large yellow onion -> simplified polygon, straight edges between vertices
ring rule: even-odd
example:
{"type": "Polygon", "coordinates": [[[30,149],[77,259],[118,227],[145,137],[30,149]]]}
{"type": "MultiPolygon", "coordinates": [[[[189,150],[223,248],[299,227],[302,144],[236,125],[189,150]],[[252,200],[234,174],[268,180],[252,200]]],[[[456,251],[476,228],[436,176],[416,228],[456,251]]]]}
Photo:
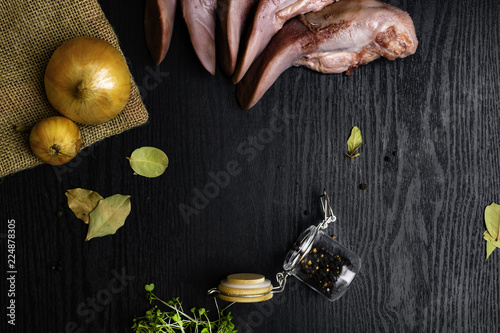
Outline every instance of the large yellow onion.
{"type": "Polygon", "coordinates": [[[69,161],[77,155],[80,149],[82,143],[79,128],[74,122],[67,118],[59,116],[54,116],[42,120],[35,125],[31,131],[30,136],[30,146],[34,154],[46,163],[54,165],[60,165],[69,161]]]}
{"type": "Polygon", "coordinates": [[[125,59],[112,45],[102,39],[84,36],[72,39],[59,46],[50,59],[45,72],[45,87],[48,99],[52,106],[63,115],[78,123],[89,124],[96,124],[104,122],[113,118],[123,110],[128,101],[131,89],[131,77],[125,59]]]}

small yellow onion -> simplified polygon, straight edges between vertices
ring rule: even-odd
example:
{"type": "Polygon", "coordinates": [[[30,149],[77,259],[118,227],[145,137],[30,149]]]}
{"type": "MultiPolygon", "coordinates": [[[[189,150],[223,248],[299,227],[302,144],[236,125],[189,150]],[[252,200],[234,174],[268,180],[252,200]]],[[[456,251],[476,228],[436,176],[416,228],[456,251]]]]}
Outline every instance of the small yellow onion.
{"type": "Polygon", "coordinates": [[[72,39],[59,46],[50,59],[45,72],[45,88],[48,99],[51,104],[58,112],[76,122],[84,124],[98,124],[110,120],[119,114],[124,108],[128,101],[131,89],[131,76],[124,58],[112,45],[102,39],[86,36],[72,39]]]}
{"type": "Polygon", "coordinates": [[[45,162],[52,165],[61,165],[73,159],[79,152],[82,142],[79,128],[74,122],[67,118],[59,116],[54,116],[42,120],[35,125],[31,131],[30,136],[30,146],[33,153],[39,158],[45,162]]]}

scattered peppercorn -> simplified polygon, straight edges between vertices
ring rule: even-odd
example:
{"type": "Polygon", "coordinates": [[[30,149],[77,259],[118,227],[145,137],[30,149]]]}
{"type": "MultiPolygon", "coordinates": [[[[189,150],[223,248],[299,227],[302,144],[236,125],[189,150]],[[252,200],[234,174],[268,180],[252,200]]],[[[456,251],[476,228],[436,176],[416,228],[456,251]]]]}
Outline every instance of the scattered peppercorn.
{"type": "Polygon", "coordinates": [[[389,156],[385,156],[387,157],[384,157],[384,161],[389,162],[390,161],[390,157],[389,156]]]}
{"type": "Polygon", "coordinates": [[[304,213],[304,215],[308,216],[309,215],[309,211],[307,210],[305,210],[304,213]]]}
{"type": "Polygon", "coordinates": [[[56,213],[57,217],[62,217],[63,215],[62,211],[59,211],[56,213]]]}
{"type": "Polygon", "coordinates": [[[362,184],[361,183],[359,187],[361,190],[365,190],[367,186],[367,185],[363,183],[362,184]]]}
{"type": "Polygon", "coordinates": [[[398,154],[398,152],[396,151],[394,151],[392,152],[393,156],[397,156],[398,154]]]}

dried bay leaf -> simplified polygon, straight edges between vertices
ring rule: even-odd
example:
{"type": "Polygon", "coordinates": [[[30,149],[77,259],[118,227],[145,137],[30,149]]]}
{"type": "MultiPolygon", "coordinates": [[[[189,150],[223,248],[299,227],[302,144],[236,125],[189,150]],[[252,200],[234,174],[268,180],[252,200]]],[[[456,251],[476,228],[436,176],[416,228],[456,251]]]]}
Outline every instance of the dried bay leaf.
{"type": "Polygon", "coordinates": [[[486,248],[486,260],[488,259],[491,254],[497,247],[494,245],[489,241],[487,241],[486,248]]]}
{"type": "Polygon", "coordinates": [[[124,225],[125,221],[129,214],[131,209],[130,196],[127,195],[116,194],[101,200],[99,202],[95,209],[90,213],[90,217],[88,233],[86,239],[86,241],[96,237],[100,237],[116,233],[117,230],[124,225]]]}
{"type": "Polygon", "coordinates": [[[497,241],[500,240],[500,205],[499,205],[495,203],[491,203],[490,205],[485,208],[485,221],[486,227],[491,236],[495,238],[497,241]]]}
{"type": "Polygon", "coordinates": [[[495,237],[494,237],[486,230],[483,235],[483,238],[487,241],[491,243],[493,245],[497,247],[500,247],[500,241],[497,241],[495,237]]]}
{"type": "Polygon", "coordinates": [[[146,177],[151,178],[157,177],[164,173],[168,165],[169,161],[167,155],[161,150],[157,148],[153,147],[149,147],[145,146],[137,149],[133,151],[130,157],[127,157],[130,163],[131,168],[133,169],[136,174],[146,177]]]}
{"type": "Polygon", "coordinates": [[[80,188],[73,189],[67,190],[65,194],[67,198],[69,207],[74,213],[76,217],[82,221],[87,224],[89,223],[89,215],[94,209],[97,205],[100,200],[104,198],[101,195],[94,191],[80,188]]]}
{"type": "Polygon", "coordinates": [[[483,237],[487,242],[486,251],[486,260],[488,258],[495,249],[495,248],[500,247],[500,204],[492,203],[485,208],[484,216],[487,230],[484,232],[483,237]]]}
{"type": "Polygon", "coordinates": [[[358,150],[362,143],[362,137],[360,129],[356,126],[354,126],[351,131],[350,137],[348,139],[347,144],[348,148],[348,152],[345,154],[352,159],[360,155],[360,154],[356,152],[358,150]]]}
{"type": "Polygon", "coordinates": [[[486,230],[483,235],[483,238],[487,241],[486,246],[486,260],[487,260],[493,251],[498,247],[500,247],[500,241],[498,241],[486,230]]]}

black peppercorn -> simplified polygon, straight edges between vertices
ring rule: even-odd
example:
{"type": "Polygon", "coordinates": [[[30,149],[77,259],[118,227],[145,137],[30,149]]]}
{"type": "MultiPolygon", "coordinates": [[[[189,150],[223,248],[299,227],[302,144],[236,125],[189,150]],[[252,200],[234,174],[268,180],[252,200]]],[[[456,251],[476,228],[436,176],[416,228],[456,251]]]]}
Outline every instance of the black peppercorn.
{"type": "Polygon", "coordinates": [[[339,254],[334,254],[323,248],[313,248],[300,263],[299,266],[303,274],[309,278],[309,282],[318,290],[328,296],[331,296],[333,291],[333,287],[338,279],[343,266],[350,265],[350,262],[339,254]],[[335,267],[335,269],[331,269],[328,267],[335,267]]]}

